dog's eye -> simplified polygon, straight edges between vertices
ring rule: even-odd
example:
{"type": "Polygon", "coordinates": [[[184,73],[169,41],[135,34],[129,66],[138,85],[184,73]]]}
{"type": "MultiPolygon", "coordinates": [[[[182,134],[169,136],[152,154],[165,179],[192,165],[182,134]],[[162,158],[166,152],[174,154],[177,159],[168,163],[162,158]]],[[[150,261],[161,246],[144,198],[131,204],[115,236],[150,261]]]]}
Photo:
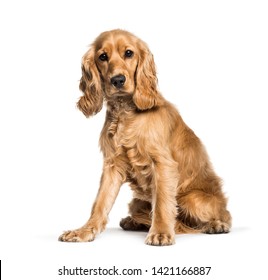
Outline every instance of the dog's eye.
{"type": "Polygon", "coordinates": [[[104,53],[100,55],[99,58],[101,61],[107,61],[108,59],[108,57],[106,53],[104,53]]]}
{"type": "Polygon", "coordinates": [[[126,50],[125,53],[125,57],[127,58],[131,58],[133,55],[134,54],[133,51],[129,50],[126,50]]]}

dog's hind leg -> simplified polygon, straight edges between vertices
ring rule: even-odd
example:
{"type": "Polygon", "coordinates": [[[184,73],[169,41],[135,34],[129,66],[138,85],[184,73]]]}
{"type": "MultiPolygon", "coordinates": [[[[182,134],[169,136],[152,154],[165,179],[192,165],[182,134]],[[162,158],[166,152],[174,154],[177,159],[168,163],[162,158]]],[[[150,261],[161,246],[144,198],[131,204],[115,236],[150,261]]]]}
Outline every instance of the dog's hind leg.
{"type": "Polygon", "coordinates": [[[221,192],[214,194],[205,192],[201,190],[193,190],[186,193],[180,194],[178,195],[177,200],[179,207],[179,211],[177,219],[181,220],[185,224],[195,229],[200,232],[212,234],[221,233],[227,233],[230,231],[231,223],[231,216],[228,210],[226,210],[226,200],[224,196],[221,192]]]}
{"type": "Polygon", "coordinates": [[[120,221],[120,225],[124,230],[141,231],[148,231],[151,225],[151,219],[150,215],[152,208],[151,209],[151,204],[152,203],[135,198],[129,203],[129,212],[130,216],[128,216],[120,221]]]}

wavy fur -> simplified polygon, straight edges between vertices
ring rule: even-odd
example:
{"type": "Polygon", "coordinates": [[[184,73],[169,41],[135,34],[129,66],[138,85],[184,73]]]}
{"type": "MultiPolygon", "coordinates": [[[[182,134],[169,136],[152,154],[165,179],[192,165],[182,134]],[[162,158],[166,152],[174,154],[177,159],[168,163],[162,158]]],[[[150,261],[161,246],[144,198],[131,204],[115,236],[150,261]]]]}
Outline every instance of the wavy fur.
{"type": "Polygon", "coordinates": [[[200,140],[185,123],[174,106],[164,99],[158,90],[156,72],[153,57],[146,44],[129,32],[118,30],[101,33],[83,58],[80,88],[84,94],[78,102],[78,107],[87,117],[95,114],[101,110],[104,100],[107,108],[105,123],[100,136],[100,146],[104,156],[103,172],[98,193],[89,219],[85,225],[79,229],[65,232],[60,237],[60,241],[92,241],[98,233],[104,230],[111,209],[122,184],[128,182],[133,192],[133,199],[129,205],[129,216],[121,220],[120,225],[124,230],[149,230],[145,243],[151,245],[172,245],[175,241],[175,233],[191,233],[195,232],[214,233],[225,233],[229,231],[231,224],[231,216],[226,207],[227,201],[222,191],[222,183],[220,178],[215,174],[205,149],[200,140]]]}

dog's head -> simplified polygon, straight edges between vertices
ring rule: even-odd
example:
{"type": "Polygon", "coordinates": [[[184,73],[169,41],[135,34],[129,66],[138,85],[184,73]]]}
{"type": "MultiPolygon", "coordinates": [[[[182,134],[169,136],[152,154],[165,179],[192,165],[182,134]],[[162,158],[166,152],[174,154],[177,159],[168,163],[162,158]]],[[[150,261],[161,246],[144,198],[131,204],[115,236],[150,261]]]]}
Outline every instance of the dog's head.
{"type": "Polygon", "coordinates": [[[117,96],[131,95],[135,104],[139,110],[146,110],[157,106],[159,99],[159,94],[157,90],[157,80],[155,66],[153,56],[145,43],[129,32],[121,30],[113,30],[102,33],[94,42],[90,48],[83,57],[82,62],[82,76],[80,82],[80,89],[84,94],[78,102],[78,108],[88,117],[97,113],[101,110],[104,98],[109,100],[117,96]]]}

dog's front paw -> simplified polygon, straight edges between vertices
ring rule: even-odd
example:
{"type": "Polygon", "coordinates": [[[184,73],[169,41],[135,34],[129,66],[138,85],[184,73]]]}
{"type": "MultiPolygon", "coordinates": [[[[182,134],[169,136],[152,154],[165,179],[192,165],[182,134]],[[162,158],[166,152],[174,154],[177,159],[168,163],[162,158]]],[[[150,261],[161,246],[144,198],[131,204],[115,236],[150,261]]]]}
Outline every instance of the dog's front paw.
{"type": "Polygon", "coordinates": [[[166,233],[149,233],[146,238],[145,242],[147,245],[162,246],[171,245],[175,244],[175,241],[174,234],[166,233]]]}
{"type": "Polygon", "coordinates": [[[68,242],[86,242],[93,241],[95,238],[97,232],[96,231],[94,228],[80,228],[80,229],[69,231],[64,232],[58,239],[59,241],[68,242]]]}

